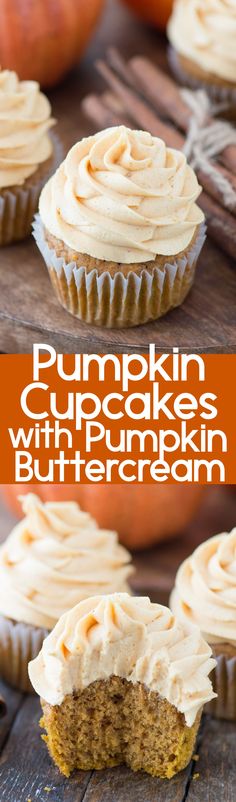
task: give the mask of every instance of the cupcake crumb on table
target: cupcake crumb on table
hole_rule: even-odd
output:
[[[47,98],[40,90],[39,84],[34,81],[20,81],[16,73],[8,70],[0,70],[0,103],[1,107],[0,150],[0,245],[5,245],[15,241],[23,239],[31,233],[31,227],[34,215],[37,211],[39,196],[43,185],[58,166],[62,158],[63,152],[59,139],[51,130],[55,123],[51,115],[51,107]]]
[[[203,636],[212,648],[213,654],[216,659],[216,665],[212,676],[213,686],[217,695],[207,707],[207,711],[217,717],[236,721],[236,527],[229,533],[222,533],[211,538],[202,543],[179,567],[170,599],[170,607],[180,622],[197,626],[201,631]]]
[[[193,88],[204,88],[210,95],[213,101],[219,101],[236,108],[236,5],[235,0],[175,0],[172,13],[167,28],[168,37],[171,44],[170,61],[173,70],[182,83],[189,85]]]
[[[182,152],[166,147],[165,142],[144,131],[134,131],[122,125],[98,132],[73,146],[61,166],[47,183],[40,196],[39,212],[34,225],[34,236],[47,266],[51,280],[59,300],[68,311],[85,322],[107,327],[130,327],[156,319],[183,302],[193,283],[196,264],[205,238],[204,214],[195,202],[201,191],[197,178]]]
[[[46,731],[45,740],[52,758],[63,775],[69,776],[74,769],[102,769],[124,763],[135,771],[141,769],[154,776],[171,778],[188,764],[193,753],[203,705],[214,696],[209,675],[215,664],[210,648],[196,629],[178,624],[168,608],[150,602],[149,598],[133,597],[125,593],[117,593],[88,599],[62,616],[44,643],[38,657],[29,664],[29,674],[33,687],[40,696],[43,713],[41,725]]]
[[[56,623],[61,614],[85,598],[98,594],[110,593],[114,591],[130,591],[128,580],[133,571],[130,553],[118,543],[118,535],[114,532],[99,528],[93,518],[87,513],[82,511],[76,502],[48,502],[44,504],[35,494],[30,493],[22,498],[22,506],[25,517],[20,521],[0,548],[0,675],[11,685],[21,690],[32,691],[28,675],[28,662],[39,653],[43,640]]]

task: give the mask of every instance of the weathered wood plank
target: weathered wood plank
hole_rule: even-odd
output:
[[[0,694],[6,702],[7,710],[6,714],[3,719],[0,720],[0,750],[4,744],[12,725],[16,715],[22,703],[24,698],[23,694],[11,688],[2,681],[0,683]]]
[[[204,728],[204,733],[199,752],[199,760],[195,765],[195,769],[187,797],[187,802],[235,802],[236,796],[236,763],[235,759],[236,751],[236,724],[231,722],[221,721],[206,716]]]
[[[191,770],[191,764],[186,770],[177,775],[172,780],[163,780],[149,776],[143,772],[132,772],[127,768],[123,766],[104,771],[94,772],[87,787],[83,802],[182,802],[190,774]]]
[[[82,802],[90,776],[90,772],[76,772],[69,781],[60,774],[49,757],[46,746],[40,736],[39,720],[40,716],[40,703],[33,695],[29,696],[24,701],[16,717],[9,737],[0,759],[0,796],[1,802],[48,802]]]

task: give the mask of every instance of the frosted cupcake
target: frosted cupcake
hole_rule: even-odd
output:
[[[236,106],[236,5],[235,0],[197,0],[176,0],[171,18],[168,24],[168,35],[172,48],[170,57],[173,68],[182,82],[194,88],[201,87],[207,89],[213,99],[225,101]]]
[[[15,72],[5,70],[0,72],[0,245],[4,245],[14,241],[23,239],[30,234],[32,221],[38,206],[39,197],[43,184],[55,170],[62,158],[62,148],[57,137],[49,131],[55,123],[52,117],[50,104],[45,95],[41,93],[38,83],[31,81],[20,81]]]
[[[188,559],[179,567],[169,605],[182,624],[192,623],[200,627],[203,636],[210,645],[217,660],[217,664],[213,676],[213,686],[219,697],[211,703],[210,711],[218,717],[236,720],[236,528],[229,534],[224,533],[211,538],[198,547]]]
[[[3,678],[16,687],[22,690],[30,690],[27,666],[29,661],[38,654],[44,638],[54,626],[61,615],[80,601],[90,596],[129,589],[127,581],[132,571],[130,554],[119,544],[115,533],[98,528],[94,520],[86,513],[82,512],[76,502],[49,502],[44,504],[32,493],[22,499],[22,506],[26,517],[17,525],[0,549],[0,672]]]
[[[149,598],[136,598],[123,594],[113,594],[107,597],[97,597],[81,603],[62,617],[53,631],[44,642],[40,654],[29,666],[29,673],[32,684],[41,697],[43,716],[41,724],[47,731],[46,740],[51,756],[62,773],[68,776],[73,769],[101,769],[124,763],[134,770],[142,769],[152,775],[170,778],[187,765],[192,755],[204,703],[214,696],[209,674],[215,664],[211,657],[211,650],[196,629],[178,624],[168,608],[150,602]]]
[[[184,154],[166,146],[163,141],[144,131],[134,131],[121,126],[102,131],[76,144],[69,152],[64,162],[42,190],[39,206],[39,214],[34,227],[35,239],[44,258],[56,293],[63,306],[80,319],[89,323],[110,327],[132,326],[159,317],[183,302],[193,282],[196,262],[204,240],[204,217],[196,202],[201,190],[194,172],[188,165]]]

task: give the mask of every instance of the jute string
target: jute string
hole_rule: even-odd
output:
[[[236,192],[226,177],[222,175],[212,161],[229,145],[236,145],[236,131],[228,121],[212,119],[217,114],[225,107],[213,104],[204,90],[191,91],[185,88],[181,90],[181,95],[192,111],[192,115],[189,126],[185,144],[183,150],[189,162],[195,169],[199,169],[209,176],[216,187],[222,196],[225,206],[230,209],[235,209],[236,203]]]

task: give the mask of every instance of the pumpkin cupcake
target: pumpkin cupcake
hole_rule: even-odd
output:
[[[222,101],[231,106],[236,106],[236,5],[235,0],[196,0],[175,0],[172,16],[169,21],[167,31],[172,48],[170,52],[170,60],[174,71],[182,83],[189,85],[193,88],[203,88],[207,90],[213,100]]]
[[[196,262],[205,238],[204,215],[195,202],[201,191],[197,178],[182,152],[167,147],[163,141],[144,131],[136,131],[120,126],[102,131],[76,144],[41,193],[38,216],[34,226],[35,239],[44,258],[56,293],[63,306],[78,318],[89,323],[110,327],[133,326],[161,316],[184,300],[193,282]]]
[[[190,557],[185,560],[178,570],[170,602],[171,608],[182,624],[189,623],[197,625],[201,630],[203,636],[210,645],[217,662],[213,677],[213,686],[218,696],[211,702],[209,709],[216,717],[236,720],[236,528],[230,534],[224,533],[211,538],[199,546]]]
[[[127,581],[132,571],[130,554],[119,544],[115,533],[98,528],[94,520],[86,513],[82,512],[76,502],[50,502],[43,504],[38,497],[31,493],[22,500],[22,506],[26,517],[17,525],[0,549],[0,674],[10,684],[22,690],[32,690],[29,682],[27,666],[29,661],[37,655],[48,632],[53,628],[61,614],[80,601],[95,594],[104,594],[129,589]]]
[[[51,116],[51,106],[45,95],[40,92],[39,84],[34,81],[20,81],[15,72],[5,70],[0,72],[0,245],[5,245],[17,240],[23,239],[30,234],[32,221],[38,206],[39,197],[43,184],[55,170],[62,158],[62,148],[56,136],[49,131],[55,122]]]
[[[45,740],[52,758],[62,773],[67,776],[75,769],[102,769],[124,763],[135,771],[141,769],[154,776],[170,778],[187,765],[192,756],[204,703],[214,696],[209,674],[215,664],[211,657],[211,650],[197,629],[178,624],[168,608],[150,602],[149,598],[137,598],[118,593],[103,597],[95,597],[79,604],[61,618],[52,632],[46,639],[38,656],[29,666],[29,675],[33,686],[41,698],[43,713],[41,724],[46,730]]]

